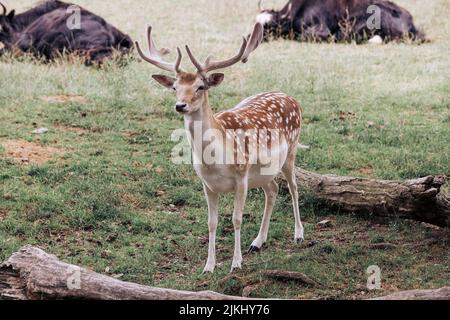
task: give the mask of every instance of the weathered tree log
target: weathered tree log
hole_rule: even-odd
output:
[[[211,291],[193,292],[159,288],[145,286],[122,281],[96,273],[92,271],[62,262],[55,256],[49,254],[38,248],[26,246],[13,255],[0,266],[0,299],[25,300],[48,299],[83,299],[106,300],[226,300],[236,300],[245,298],[224,295]]]
[[[70,299],[121,300],[246,300],[249,298],[229,296],[210,291],[193,292],[150,287],[122,281],[73,265],[62,262],[55,257],[36,247],[26,246],[15,253],[6,261],[0,265],[0,300],[6,300]],[[429,290],[415,290],[395,293],[384,297],[376,298],[381,300],[412,299],[418,300],[423,299],[450,299],[450,286],[441,289]],[[316,282],[301,276],[302,282],[306,279],[316,286]],[[281,271],[269,272],[268,275],[280,274]],[[293,273],[286,272],[285,274],[292,278]]]
[[[450,287],[444,287],[439,289],[421,290],[413,290],[397,292],[389,295],[372,299],[373,300],[450,300]]]
[[[441,193],[441,188],[448,180],[450,176],[432,176],[406,181],[391,181],[329,175],[322,175],[297,168],[296,175],[299,186],[304,189],[311,191],[312,195],[321,204],[343,212],[361,213],[384,217],[396,217],[416,220],[433,224],[442,227],[450,227],[450,197]]]

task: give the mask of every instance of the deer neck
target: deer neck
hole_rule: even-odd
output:
[[[209,130],[218,130],[221,132],[223,131],[221,127],[218,123],[215,118],[212,110],[209,103],[208,93],[206,91],[204,94],[202,107],[198,111],[193,114],[185,115],[185,128],[187,132],[190,141],[191,147],[194,153],[199,159],[203,159],[202,155],[204,150],[210,142],[204,140],[205,133]]]
[[[220,130],[220,126],[217,122],[215,118],[212,110],[210,106],[209,101],[208,93],[206,92],[204,93],[203,102],[201,108],[196,112],[192,114],[185,115],[185,127],[189,134],[193,137],[195,132],[194,131],[195,128],[201,128],[204,134],[208,130],[213,129]]]

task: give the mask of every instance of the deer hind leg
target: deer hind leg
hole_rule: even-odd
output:
[[[298,189],[295,174],[295,166],[296,148],[288,156],[287,160],[282,169],[283,176],[284,176],[287,182],[292,200],[295,222],[295,230],[294,241],[298,243],[304,241],[304,229],[300,218],[299,207],[299,202]]]
[[[265,195],[265,206],[264,213],[263,217],[258,236],[252,243],[248,251],[249,253],[258,252],[262,247],[267,240],[271,216],[272,214],[279,188],[277,183],[273,179],[268,185],[263,187]]]
[[[234,209],[233,216],[233,222],[235,234],[235,243],[234,254],[231,269],[231,273],[234,269],[241,268],[242,263],[241,242],[241,228],[243,213],[247,196],[248,188],[248,180],[247,176],[238,178],[236,182],[235,195]]]

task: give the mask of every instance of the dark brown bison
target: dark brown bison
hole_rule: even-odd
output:
[[[274,37],[289,37],[302,40],[335,41],[349,41],[354,40],[359,42],[376,37],[385,41],[398,40],[407,38],[420,41],[426,40],[424,34],[415,27],[412,15],[405,9],[392,2],[383,0],[291,0],[280,11],[263,9],[260,2],[260,13],[257,17],[257,21],[261,22],[265,27],[265,40]]]
[[[125,55],[134,47],[131,38],[108,23],[102,18],[78,6],[55,0],[49,0],[27,11],[16,15],[14,10],[8,13],[4,5],[0,3],[3,12],[0,16],[0,41],[3,45],[3,52],[15,50],[32,53],[47,60],[51,60],[63,53],[76,53],[86,58],[87,62],[100,63],[106,58],[111,57],[115,51]]]

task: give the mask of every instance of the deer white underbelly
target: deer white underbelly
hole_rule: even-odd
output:
[[[288,153],[288,145],[284,143],[277,148],[273,148],[271,154],[269,163],[263,159],[249,159],[256,164],[251,164],[248,173],[248,188],[257,188],[265,186],[279,174],[286,161]],[[229,193],[235,191],[236,181],[240,174],[235,164],[213,164],[209,165],[199,164],[195,164],[194,168],[197,174],[208,187],[212,191],[222,193]]]

